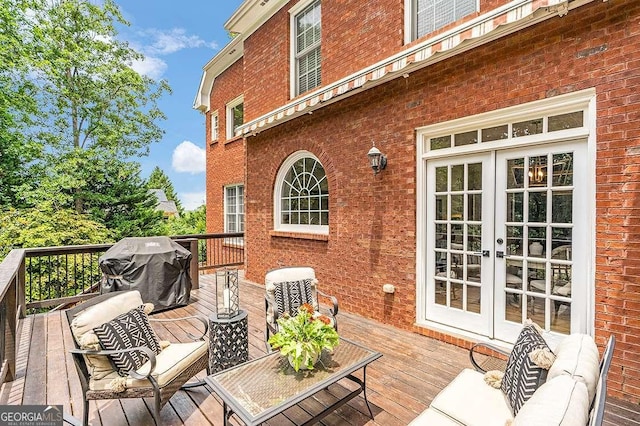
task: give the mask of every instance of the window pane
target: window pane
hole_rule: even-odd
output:
[[[542,133],[543,126],[542,125],[543,121],[541,117],[540,119],[535,119],[521,122],[513,124],[512,133],[512,137],[518,137],[525,136]]]
[[[451,135],[446,135],[448,136],[444,136],[430,139],[430,150],[434,150],[451,147]]]
[[[584,122],[583,117],[583,111],[574,112],[550,117],[548,119],[548,132],[567,129],[576,128],[582,127]]]
[[[482,129],[482,142],[486,142],[490,141],[506,139],[508,138],[508,125],[503,125],[490,128]]]
[[[320,225],[328,226],[328,183],[323,166],[315,158],[306,157],[295,161],[286,174],[282,186],[282,192],[281,205],[283,209],[282,224]],[[291,213],[287,218],[291,222],[285,222],[285,213]],[[283,211],[286,207],[287,212]]]
[[[453,1],[431,0],[417,0],[415,4],[416,6],[415,12],[416,32],[417,39],[421,37],[477,11],[477,4],[476,0],[461,0]]]
[[[477,131],[473,131],[464,133],[454,135],[454,142],[455,146],[461,146],[466,145],[473,144],[477,143]]]

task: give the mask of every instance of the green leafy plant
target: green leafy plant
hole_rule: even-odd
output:
[[[277,321],[279,325],[279,331],[270,338],[268,342],[274,350],[279,348],[281,355],[288,357],[291,364],[296,372],[301,368],[311,369],[324,348],[330,351],[339,344],[339,336],[331,324],[331,320],[324,315],[314,316],[314,308],[308,304],[304,304],[299,308],[297,316],[285,315]]]

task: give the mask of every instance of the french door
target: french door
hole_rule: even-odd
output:
[[[589,269],[589,211],[580,203],[588,198],[586,141],[568,142],[429,160],[427,164],[426,231],[426,319],[456,328],[513,343],[526,319],[530,318],[546,330],[559,335],[577,331],[586,331],[587,286]]]

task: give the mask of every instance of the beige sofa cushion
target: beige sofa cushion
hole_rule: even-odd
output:
[[[408,425],[411,426],[460,426],[460,423],[445,415],[433,409],[429,408],[423,412]]]
[[[157,381],[160,387],[163,387],[177,376],[200,357],[208,352],[208,341],[201,341],[185,343],[173,343],[161,351],[156,357],[156,367],[152,375]],[[90,390],[110,390],[111,381],[120,377],[114,370],[108,375],[97,380],[92,377],[89,384]],[[151,385],[147,379],[141,380],[128,376],[126,379],[126,388],[148,387]],[[146,362],[141,368],[137,370],[137,373],[146,375],[149,371],[150,363]]]
[[[599,375],[599,353],[596,345],[592,337],[584,334],[571,334],[562,340],[555,350],[556,359],[549,371],[547,377],[547,381],[561,375],[567,375],[571,377],[575,380],[583,382],[586,386],[590,401],[594,398]]]
[[[144,304],[138,291],[132,291],[130,292],[123,292],[85,310],[79,313],[71,322],[71,330],[74,338],[81,349],[100,349],[98,339],[93,330],[93,328],[110,321],[116,317]],[[87,365],[88,371],[92,378],[99,379],[108,375],[114,371],[113,365],[107,356],[95,355],[88,355],[84,357]]]
[[[463,425],[474,426],[486,426],[505,425],[507,421],[513,419],[510,407],[504,395],[500,389],[493,388],[485,383],[483,374],[470,369],[465,369],[444,389],[435,397],[429,408],[439,412],[444,416]]]
[[[585,426],[588,421],[590,400],[588,395],[587,388],[584,383],[574,380],[567,375],[559,375],[543,384],[521,408],[514,420],[512,426]]]

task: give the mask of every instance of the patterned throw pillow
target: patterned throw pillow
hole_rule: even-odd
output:
[[[159,354],[161,350],[159,339],[151,327],[143,305],[117,317],[112,320],[93,329],[99,340],[101,347],[105,350],[111,350],[130,349],[136,347],[144,346],[150,348],[154,353]],[[119,375],[126,377],[129,371],[139,369],[148,359],[147,355],[138,351],[130,352],[112,355],[110,357]]]
[[[515,343],[512,351],[508,359],[504,375],[502,379],[501,389],[505,394],[510,404],[514,417],[523,405],[546,380],[547,370],[535,364],[529,355],[537,349],[547,349],[550,353],[550,349],[534,324],[527,324],[523,328]]]
[[[280,315],[287,313],[292,316],[297,315],[298,309],[302,304],[307,303],[313,304],[312,299],[311,279],[304,279],[304,280],[276,283],[274,290],[275,302]]]

